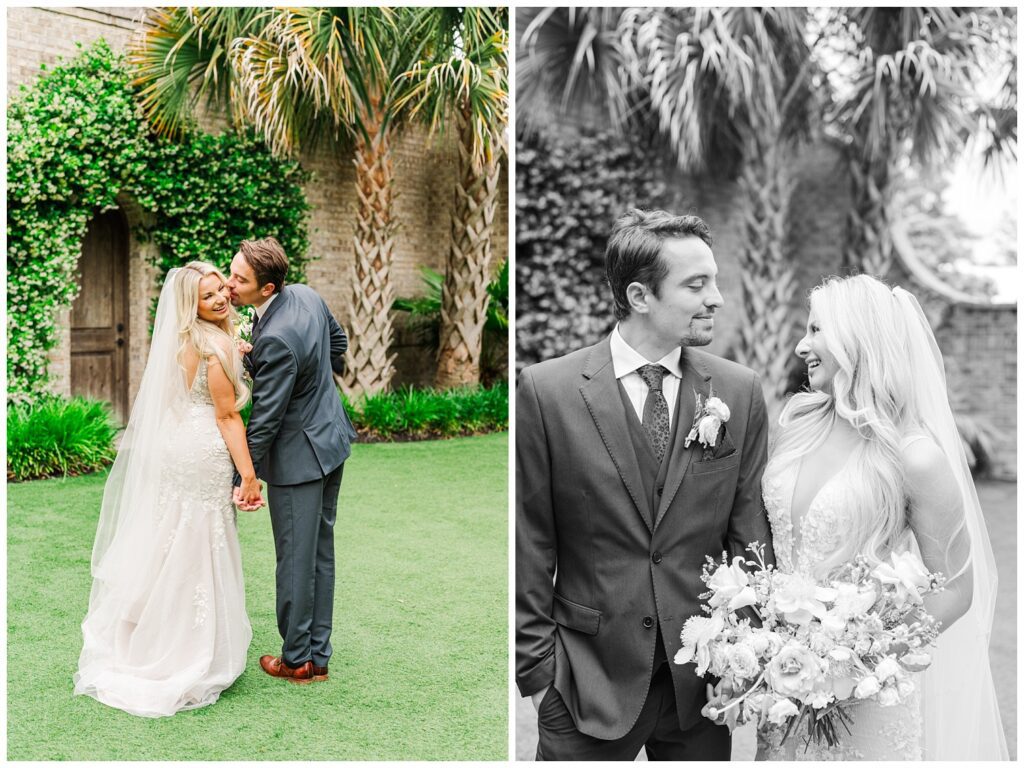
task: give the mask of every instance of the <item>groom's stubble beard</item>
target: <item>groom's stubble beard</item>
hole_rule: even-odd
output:
[[[691,319],[691,325],[687,334],[681,338],[679,346],[684,347],[695,347],[706,346],[712,343],[713,339],[713,330],[696,329]]]

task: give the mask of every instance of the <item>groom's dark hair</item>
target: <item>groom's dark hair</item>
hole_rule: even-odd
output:
[[[273,237],[267,237],[262,239],[242,241],[239,250],[246,262],[254,271],[258,289],[269,283],[274,285],[274,293],[278,293],[283,289],[289,264],[287,257],[281,244]]]
[[[701,218],[691,215],[677,216],[661,210],[630,209],[615,222],[608,240],[606,252],[606,276],[613,295],[615,318],[621,320],[629,316],[631,311],[626,292],[627,287],[634,281],[647,285],[656,297],[669,268],[659,256],[664,240],[694,236],[699,238],[711,248],[712,240],[710,229]]]

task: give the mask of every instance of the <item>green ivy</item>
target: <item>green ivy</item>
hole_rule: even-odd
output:
[[[519,138],[516,156],[516,321],[517,367],[559,356],[599,340],[614,324],[611,296],[605,281],[604,258],[607,236],[615,220],[629,207],[654,208],[665,207],[670,196],[662,179],[663,156],[653,149],[637,146],[614,133],[587,128],[569,138],[552,131]]]
[[[254,137],[227,133],[216,136],[195,132],[179,143],[151,137],[140,114],[125,61],[102,40],[42,76],[30,87],[23,86],[8,107],[8,393],[14,399],[25,399],[46,389],[48,354],[59,338],[56,322],[60,310],[70,307],[78,291],[76,268],[88,222],[99,212],[116,207],[119,192],[133,196],[143,210],[153,213],[156,224],[145,232],[157,245],[158,284],[169,269],[197,258],[225,266],[242,238],[276,235],[291,259],[290,281],[303,282],[308,248],[306,224],[309,208],[301,185],[310,177],[296,162],[276,160]]]

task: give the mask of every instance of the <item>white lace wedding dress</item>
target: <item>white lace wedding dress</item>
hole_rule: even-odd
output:
[[[838,548],[844,534],[852,528],[844,501],[849,480],[848,467],[844,467],[824,484],[812,501],[800,523],[799,530],[794,530],[791,506],[801,461],[797,460],[765,472],[762,483],[763,498],[771,526],[777,567],[782,572],[812,572],[815,566]],[[901,704],[884,707],[873,701],[857,702],[849,711],[853,718],[849,735],[840,727],[840,744],[833,748],[808,740],[804,725],[783,744],[779,744],[780,734],[772,732],[767,743],[762,745],[767,760],[921,760],[923,727],[919,683],[914,693]]]
[[[103,703],[140,716],[159,717],[213,703],[243,672],[252,632],[245,609],[243,580],[232,493],[233,462],[218,428],[208,384],[206,360],[201,360],[183,412],[161,419],[160,453],[146,487],[154,490],[152,497],[132,499],[131,504],[143,505],[124,521],[98,563],[94,563],[94,582],[89,611],[82,624],[84,644],[75,681],[75,693],[90,695]]]

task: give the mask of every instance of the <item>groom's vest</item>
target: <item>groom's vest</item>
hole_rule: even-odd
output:
[[[670,439],[662,460],[658,462],[648,437],[620,380],[618,384],[620,396],[626,411],[627,421],[634,451],[637,459],[644,488],[644,498],[648,500],[648,509],[643,510],[652,526],[654,526],[676,439],[684,439],[679,436],[680,393],[677,394]],[[658,632],[654,663],[656,669],[667,657],[660,629],[660,622],[656,622]]]

